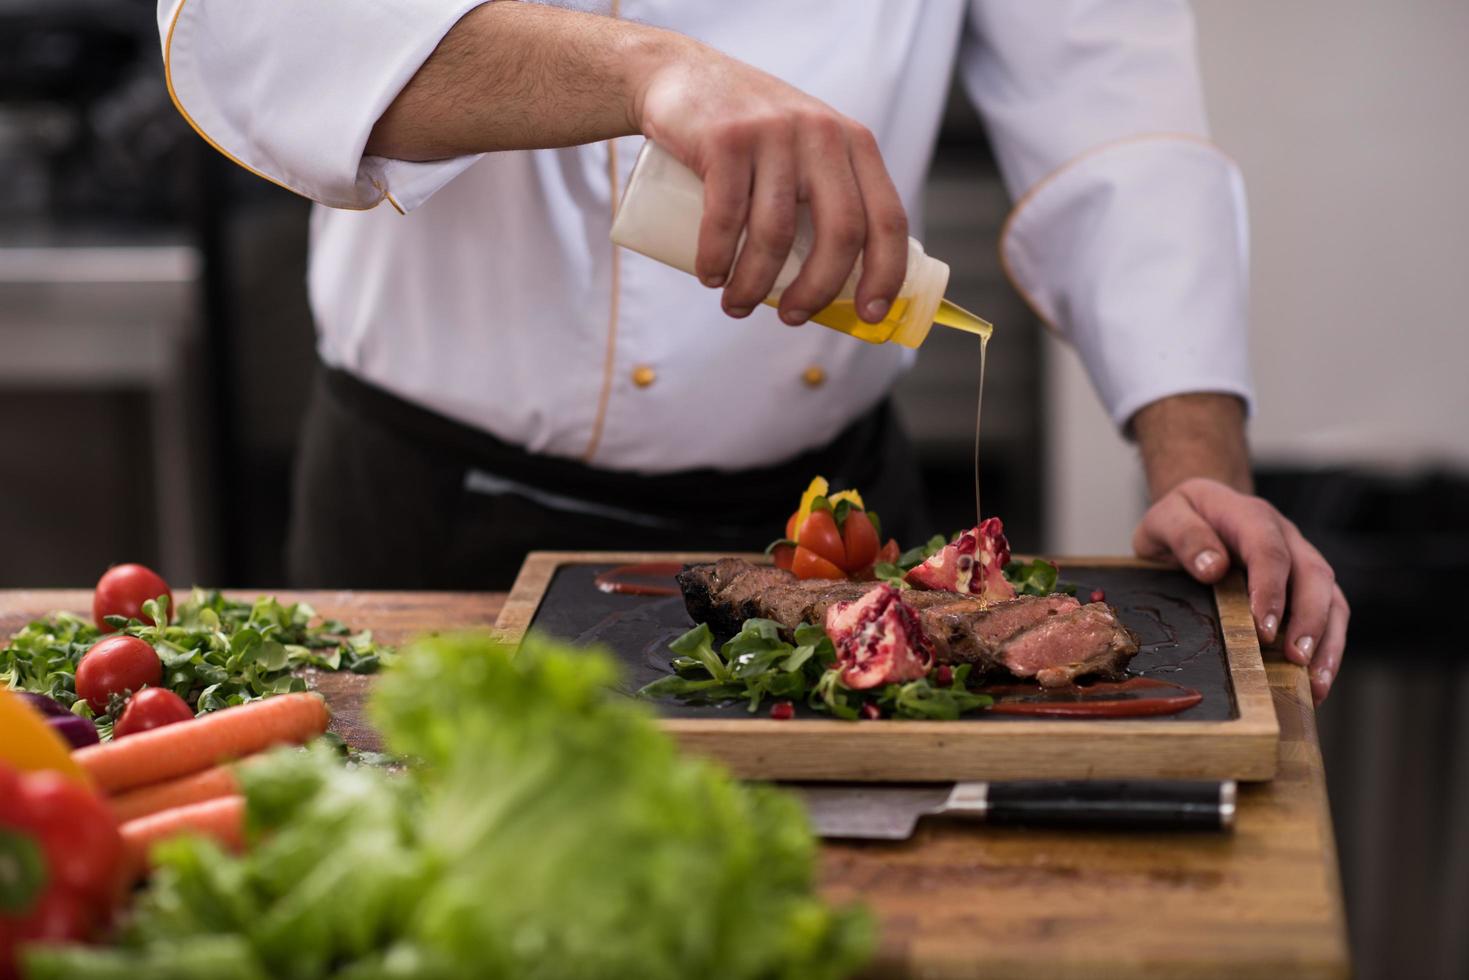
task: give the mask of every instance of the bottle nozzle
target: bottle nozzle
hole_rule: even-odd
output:
[[[994,327],[988,322],[946,299],[941,302],[935,315],[934,322],[945,326],[974,334],[988,342]]]

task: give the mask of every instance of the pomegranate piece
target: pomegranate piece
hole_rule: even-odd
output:
[[[869,702],[862,705],[860,711],[861,717],[867,720],[880,720],[882,717],[881,709],[875,704]]]
[[[900,589],[883,583],[871,589],[859,599],[834,603],[827,611],[824,626],[834,645],[842,682],[850,689],[864,690],[890,683],[910,681],[925,676],[932,666],[934,657],[932,644],[922,629],[915,611],[902,600]]]
[[[1012,555],[999,518],[990,517],[973,529],[962,532],[956,540],[907,573],[905,580],[909,585],[924,589],[948,591],[979,596],[992,600],[1006,600],[1015,598],[1015,589],[1004,576],[1003,569]]]
[[[1105,602],[1105,592],[1101,589],[1094,589],[1089,595],[1090,602]]]
[[[791,720],[794,716],[794,704],[790,701],[779,701],[772,704],[769,714],[772,719],[779,720]]]

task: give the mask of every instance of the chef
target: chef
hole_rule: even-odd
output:
[[[159,0],[159,24],[169,89],[179,110],[205,140],[240,166],[314,201],[308,283],[323,367],[306,420],[295,488],[291,565],[301,585],[479,587],[502,585],[528,548],[746,548],[772,536],[813,474],[861,489],[900,539],[922,533],[915,461],[887,399],[912,354],[799,326],[834,297],[861,254],[858,312],[879,321],[898,291],[950,76],[956,65],[986,124],[1015,207],[1000,241],[1004,268],[1038,315],[1076,345],[1115,424],[1137,442],[1153,500],[1133,539],[1139,555],[1174,560],[1205,583],[1243,565],[1259,636],[1309,668],[1315,698],[1325,697],[1343,654],[1349,609],[1328,565],[1290,522],[1252,492],[1244,425],[1248,408],[1246,216],[1239,170],[1208,139],[1188,7],[1172,0],[586,0],[556,5],[470,0]],[[696,279],[612,246],[608,237],[614,210],[643,137],[654,138],[706,181]],[[798,201],[812,208],[816,248],[776,310],[761,305],[791,244]]]

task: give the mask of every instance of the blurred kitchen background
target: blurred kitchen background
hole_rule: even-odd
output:
[[[1297,521],[1334,563],[1354,610],[1348,664],[1320,716],[1359,976],[1469,976],[1469,784],[1469,684],[1464,634],[1441,609],[1469,588],[1469,201],[1463,182],[1469,124],[1458,97],[1469,88],[1469,4],[1304,0],[1289,5],[1199,0],[1200,42],[1216,138],[1243,166],[1252,203],[1257,415],[1252,424],[1260,490]],[[307,203],[232,166],[195,138],[172,108],[163,84],[152,0],[0,0],[0,587],[89,586],[109,563],[132,559],[158,567],[171,581],[273,587],[285,582],[282,554],[292,450],[314,360],[304,281]],[[1017,549],[1077,554],[1125,552],[1146,498],[1132,449],[1111,430],[1073,354],[1037,324],[999,272],[994,245],[1009,206],[973,111],[954,96],[930,181],[925,245],[954,264],[954,297],[995,321],[983,442],[986,509],[1004,515]],[[977,353],[966,337],[939,330],[899,393],[900,407],[922,450],[937,525],[958,528],[971,516],[970,459]]]

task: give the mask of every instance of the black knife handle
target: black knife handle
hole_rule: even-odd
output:
[[[1235,809],[1236,784],[1232,781],[1012,781],[983,784],[958,784],[947,813],[968,812],[996,825],[1073,826],[1113,829],[1169,830],[1226,830],[1232,827]]]

